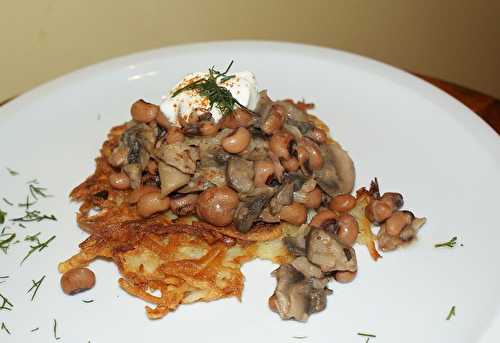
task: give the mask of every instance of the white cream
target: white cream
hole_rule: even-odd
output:
[[[178,89],[187,85],[199,79],[208,77],[208,73],[194,73],[186,76],[171,90],[160,106],[161,110],[172,124],[180,126],[180,119],[186,122],[193,111],[202,111],[210,109],[210,103],[207,97],[203,97],[195,90],[187,90],[180,93],[172,98],[172,94]],[[229,90],[234,98],[241,104],[251,110],[255,110],[258,99],[258,94],[255,76],[251,72],[246,71],[242,72],[229,74],[236,76],[223,83],[218,80],[219,85]],[[218,122],[223,116],[220,110],[214,105],[210,111],[215,122]]]

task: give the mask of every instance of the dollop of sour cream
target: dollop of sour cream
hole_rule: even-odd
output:
[[[187,90],[180,93],[173,97],[172,94],[177,90],[185,86],[202,78],[208,78],[208,73],[199,72],[190,74],[185,77],[173,88],[160,104],[160,108],[172,125],[180,126],[182,122],[187,122],[192,113],[209,111],[212,115],[213,120],[217,122],[222,118],[223,114],[214,104],[210,110],[210,102],[208,98],[200,95],[197,90]],[[231,73],[234,77],[224,82],[217,81],[218,85],[229,90],[234,98],[242,105],[253,111],[257,108],[258,96],[257,83],[254,74],[248,71]]]

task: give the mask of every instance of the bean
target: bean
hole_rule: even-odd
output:
[[[170,205],[170,199],[167,197],[162,197],[160,192],[151,192],[142,196],[139,200],[137,204],[137,211],[140,216],[144,218],[148,218],[154,214],[159,212],[168,210]]]
[[[118,145],[112,152],[108,159],[109,164],[113,166],[114,167],[119,167],[123,165],[127,160],[128,154],[128,148],[124,145]]]
[[[375,224],[379,224],[385,220],[390,217],[393,212],[393,208],[385,202],[378,200],[372,200],[365,209],[365,214],[368,219]]]
[[[256,187],[264,187],[269,179],[273,174],[274,172],[274,165],[272,161],[268,160],[264,160],[260,161],[256,161],[254,164],[255,175],[254,178],[254,183]]]
[[[167,129],[166,143],[168,144],[172,144],[179,143],[184,141],[184,134],[180,128],[176,127],[171,127]]]
[[[232,153],[238,153],[243,151],[247,147],[250,142],[251,137],[250,133],[246,128],[240,127],[234,133],[229,136],[225,137],[222,141],[222,146],[227,152]]]
[[[302,204],[295,202],[287,206],[283,206],[279,214],[280,219],[290,223],[294,225],[301,225],[306,221],[307,217],[307,211],[306,207]]]
[[[86,268],[76,268],[70,270],[63,274],[60,281],[61,287],[64,293],[71,295],[78,293],[91,288],[95,285],[95,275],[90,269]]]
[[[357,272],[345,271],[337,271],[334,276],[335,280],[340,283],[349,283],[353,281],[357,274]]]
[[[133,104],[131,108],[131,113],[132,117],[135,121],[144,123],[148,123],[154,120],[159,112],[159,106],[144,101],[144,100],[140,99]]]
[[[210,136],[215,135],[218,131],[218,126],[211,122],[201,122],[199,128],[200,134],[203,136]]]
[[[306,149],[302,146],[297,146],[296,150],[297,156],[298,161],[301,166],[309,159],[309,155]]]
[[[411,212],[405,211],[396,211],[385,221],[384,225],[387,233],[392,236],[399,236],[404,227],[405,227],[411,223],[413,219]]]
[[[353,196],[349,194],[342,194],[336,196],[332,198],[328,206],[330,209],[335,211],[342,212],[347,212],[354,208],[356,204],[356,198]]]
[[[165,115],[160,111],[159,112],[156,117],[156,121],[158,124],[159,125],[164,128],[167,129],[171,126],[171,124]]]
[[[292,141],[294,137],[289,132],[285,131],[279,131],[272,135],[269,143],[269,147],[270,151],[274,153],[278,157],[287,160],[290,158],[289,146]]]
[[[130,180],[128,176],[123,172],[119,172],[121,173],[114,173],[110,175],[109,176],[109,182],[112,187],[119,190],[124,190],[129,188],[130,186]]]
[[[384,193],[380,200],[381,201],[387,204],[394,210],[400,209],[403,206],[404,202],[403,197],[400,193],[389,192],[385,193]]]
[[[313,170],[318,170],[319,168],[320,170],[323,165],[323,158],[320,150],[316,143],[313,142],[313,141],[306,138],[303,138],[299,144],[299,146],[303,146],[307,152],[308,156],[308,163],[309,167]]]
[[[282,164],[285,169],[289,172],[294,172],[298,170],[300,166],[300,165],[297,159],[293,157],[292,157],[287,160],[282,161]]]
[[[171,210],[176,214],[180,216],[185,216],[194,212],[196,205],[198,194],[189,194],[179,197],[171,198],[170,203]]]
[[[251,114],[245,110],[240,108],[237,108],[232,114],[236,122],[239,127],[247,127],[251,125],[253,121],[253,118]]]
[[[223,186],[219,187],[211,187],[200,194],[197,200],[196,211],[199,217],[209,223],[218,226],[224,226],[228,225],[232,222],[234,213],[239,203],[239,199],[237,193],[227,186]]]
[[[338,220],[338,228],[337,235],[340,242],[346,246],[351,247],[355,242],[358,236],[359,228],[357,221],[354,217],[348,214],[342,214]]]
[[[329,210],[323,210],[319,212],[312,218],[312,219],[310,223],[311,226],[314,226],[320,228],[324,221],[332,219],[337,219],[338,217],[335,213]]]
[[[146,194],[154,192],[158,192],[160,191],[158,187],[148,185],[144,185],[132,191],[128,196],[127,201],[129,204],[133,204],[137,203],[142,196]]]
[[[323,193],[319,187],[317,187],[312,191],[306,194],[303,203],[307,208],[313,208],[315,209],[320,207],[321,206],[322,196]]]
[[[273,104],[270,111],[271,111],[269,115],[266,119],[261,126],[262,131],[268,134],[272,134],[281,129],[283,125],[286,118],[286,113],[282,106],[275,104]]]

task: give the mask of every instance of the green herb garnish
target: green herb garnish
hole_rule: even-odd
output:
[[[0,297],[2,301],[2,304],[0,306],[0,310],[6,310],[11,311],[14,306],[6,297],[1,294],[0,293]]]
[[[5,203],[11,206],[13,206],[13,203],[9,201],[9,200],[4,197],[2,198]]]
[[[11,244],[13,244],[12,240],[13,241],[15,239],[16,235],[15,233],[10,234],[6,234],[2,233],[0,237],[3,236],[7,236],[9,237],[2,240],[0,240],[0,249],[6,254]]]
[[[56,236],[54,235],[44,242],[41,242],[38,237],[40,234],[40,232],[36,234],[31,236],[27,236],[24,241],[28,241],[35,242],[36,244],[30,246],[30,249],[26,256],[25,256],[21,262],[21,265],[36,251],[40,252],[46,248],[50,242],[56,238]]]
[[[0,330],[3,330],[6,331],[10,336],[11,334],[9,330],[3,321],[0,328]]]
[[[457,306],[453,305],[450,310],[446,318],[447,322],[449,320],[456,315],[455,311]]]
[[[210,105],[209,110],[211,110],[214,106],[220,110],[223,115],[227,115],[231,113],[236,105],[248,110],[248,109],[236,100],[228,89],[219,85],[222,84],[235,77],[235,75],[227,75],[234,61],[231,62],[224,72],[220,72],[215,69],[215,66],[209,68],[208,77],[199,79],[188,84],[174,91],[171,97],[173,98],[182,92],[190,90],[194,90],[198,92],[200,96],[206,97],[209,101]]]
[[[41,212],[37,210],[33,210],[31,211],[27,209],[24,216],[12,219],[11,220],[11,221],[16,222],[39,222],[46,219],[46,220],[50,220],[57,221],[57,219],[52,213],[51,215],[41,214]]]
[[[292,336],[292,338],[297,339],[305,339],[308,337],[306,336]]]
[[[57,340],[61,339],[60,338],[59,336],[58,338],[57,331],[57,322],[55,318],[53,321],[53,328],[54,338]]]
[[[0,279],[7,279],[10,277],[8,276],[0,276]],[[0,280],[0,284],[2,284],[6,282],[7,281],[2,280],[1,282]]]
[[[16,171],[14,170],[13,170],[8,167],[6,167],[6,169],[9,173],[10,175],[15,176],[20,174]]]
[[[457,237],[455,236],[447,242],[439,243],[434,245],[435,248],[443,247],[447,247],[452,248],[456,245],[457,241]]]
[[[92,299],[88,300],[82,300],[82,302],[87,303],[91,303],[95,301]]]
[[[18,203],[18,207],[25,207],[27,211],[28,209],[29,211],[29,209],[32,205],[36,204],[37,201],[36,200],[32,202],[30,202],[29,195],[26,196],[26,201],[23,203]]]
[[[34,332],[39,330],[39,327],[37,327],[31,330],[30,331],[30,332]]]
[[[38,281],[32,280],[33,285],[32,286],[27,292],[26,294],[28,294],[32,291],[33,291],[32,298],[31,296],[31,301],[33,301],[37,293],[39,288],[46,276],[45,275]]]
[[[0,208],[0,224],[3,224],[5,222],[5,218],[7,214],[7,213],[3,211]]]

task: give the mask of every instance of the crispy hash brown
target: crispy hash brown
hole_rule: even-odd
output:
[[[240,270],[242,264],[256,258],[267,259],[279,264],[288,263],[292,258],[281,239],[286,227],[293,228],[289,224],[271,225],[261,225],[244,234],[231,227],[218,227],[198,221],[195,217],[178,218],[173,224],[172,218],[167,215],[158,216],[151,219],[142,219],[137,213],[136,207],[127,203],[128,190],[116,190],[109,186],[108,178],[114,169],[107,163],[107,158],[126,127],[122,125],[113,128],[101,150],[101,156],[96,159],[96,172],[71,192],[71,199],[83,202],[77,217],[78,224],[91,234],[80,246],[80,252],[59,265],[59,272],[64,273],[75,268],[86,266],[97,258],[110,259],[117,265],[122,276],[119,280],[119,284],[125,291],[156,306],[145,306],[148,318],[157,319],[176,309],[179,305],[234,296],[240,298],[242,293],[244,278]],[[160,296],[153,295],[151,291],[160,291]]]

